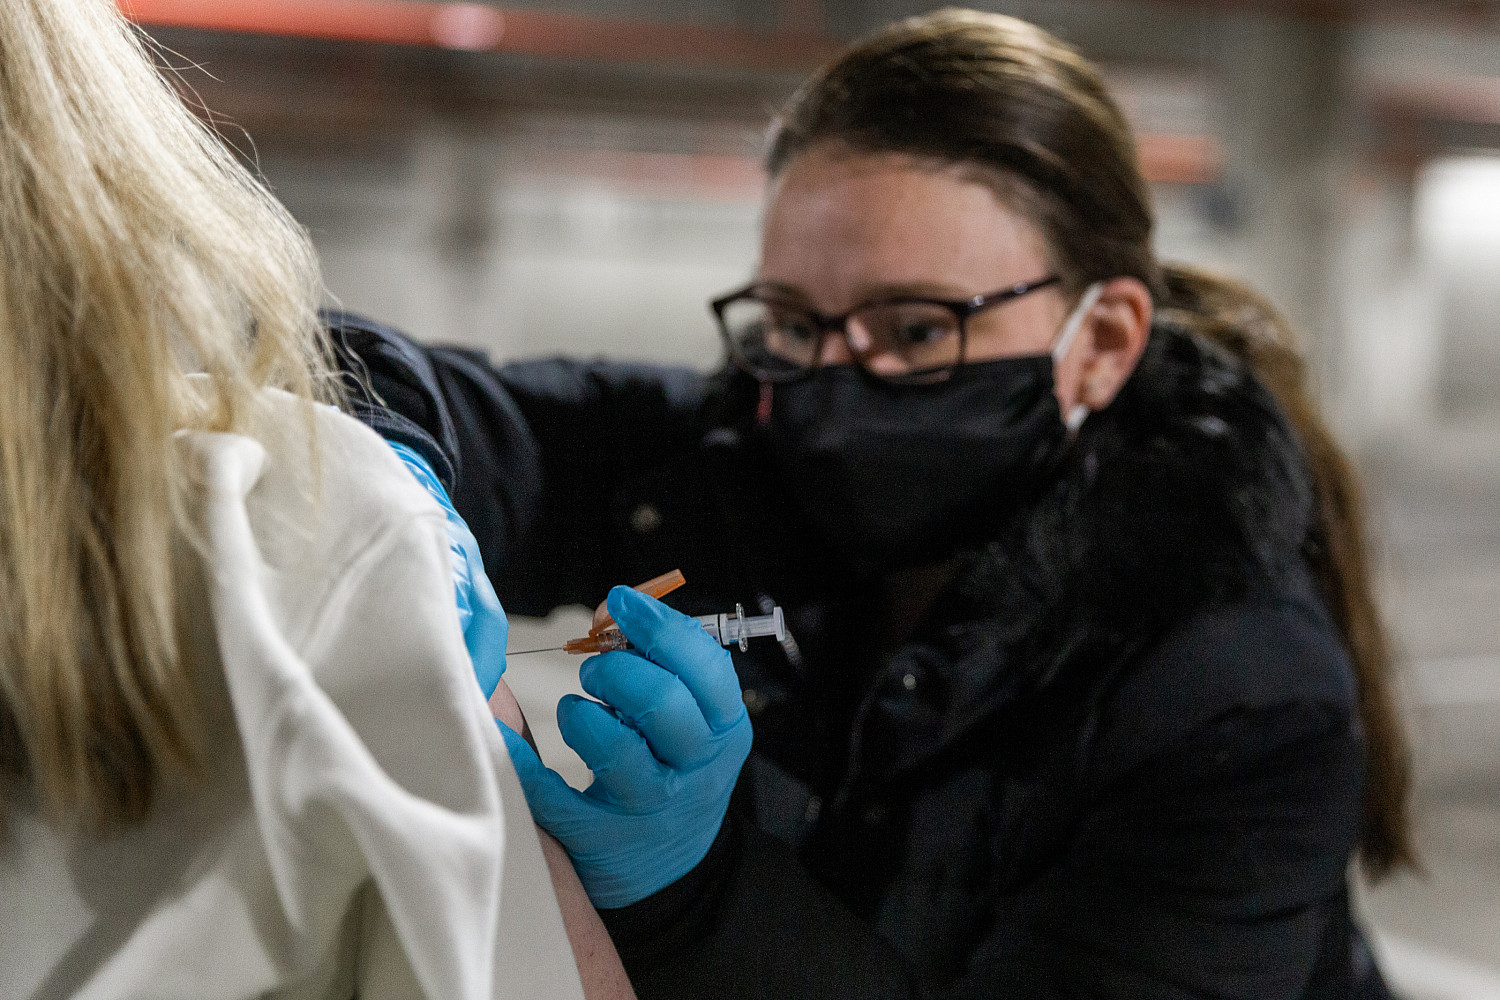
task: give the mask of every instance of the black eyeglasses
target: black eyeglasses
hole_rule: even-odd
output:
[[[965,361],[968,319],[975,314],[1060,282],[1059,276],[1053,275],[963,300],[946,300],[912,296],[897,296],[866,302],[841,315],[829,316],[818,313],[774,287],[754,283],[710,302],[732,362],[762,382],[787,382],[798,378],[819,366],[824,338],[831,330],[842,334],[855,360],[871,374],[886,381],[903,384],[928,384],[944,381]]]

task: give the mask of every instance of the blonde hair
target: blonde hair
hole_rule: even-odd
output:
[[[0,5],[0,368],[6,385],[0,395],[0,768],[30,786],[49,816],[103,827],[141,817],[163,777],[191,769],[195,753],[197,683],[178,646],[173,551],[192,531],[186,513],[192,484],[171,438],[182,427],[254,434],[261,389],[278,386],[310,400],[334,393],[316,313],[321,288],[315,255],[302,229],[181,102],[153,65],[145,43],[108,0],[5,0]]]

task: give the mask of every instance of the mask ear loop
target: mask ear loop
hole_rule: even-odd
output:
[[[1087,288],[1065,322],[1051,351],[1054,371],[1068,352],[1088,313],[1099,300],[1104,292],[1104,282],[1095,282]],[[1092,412],[1086,404],[1080,402],[1069,410],[1063,421],[1070,437],[1075,435]]]

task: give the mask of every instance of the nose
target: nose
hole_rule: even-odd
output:
[[[818,366],[861,364],[869,372],[882,376],[892,376],[904,374],[907,370],[901,359],[886,349],[877,350],[875,342],[866,326],[855,316],[846,322],[843,331],[837,328],[829,329],[825,334],[820,346]]]
[[[819,366],[825,366],[855,363],[855,357],[851,351],[847,340],[840,329],[828,329],[823,336],[817,361]]]
[[[856,318],[845,323],[842,329],[834,327],[827,330],[820,346],[818,365],[856,364],[860,356],[868,357],[873,347],[873,342],[864,326]]]

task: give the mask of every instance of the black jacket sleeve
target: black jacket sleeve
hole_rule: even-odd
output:
[[[481,351],[418,344],[397,331],[349,313],[329,312],[324,315],[356,415],[384,436],[409,444],[430,460],[478,542],[488,572],[507,611],[538,615],[564,604],[594,604],[618,578],[607,537],[610,505],[623,478],[693,444],[705,379],[689,369],[557,359],[493,366]]]

